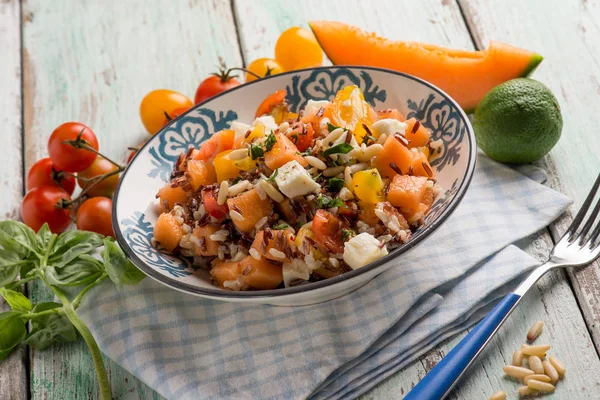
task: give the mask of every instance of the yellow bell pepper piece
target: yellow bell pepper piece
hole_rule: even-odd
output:
[[[375,204],[383,200],[383,182],[377,169],[366,170],[357,172],[353,175],[352,184],[353,192],[360,201],[361,203],[368,204]]]
[[[225,180],[232,179],[239,176],[240,170],[235,164],[233,160],[229,159],[228,155],[233,150],[227,150],[217,154],[214,160],[214,165],[217,177],[218,184]]]
[[[261,123],[257,123],[252,129],[250,133],[247,138],[245,136],[244,141],[248,143],[252,143],[255,139],[261,138],[265,136],[265,126]]]
[[[247,171],[251,169],[256,168],[258,164],[257,164],[256,160],[251,160],[253,159],[249,156],[246,157],[240,160],[234,161],[234,165],[241,170]]]
[[[314,233],[310,225],[303,225],[299,230],[294,241],[295,247],[301,247],[305,241],[305,237],[309,237],[314,240]],[[311,248],[313,252],[313,257],[317,260],[323,260],[327,258],[325,254],[323,254],[320,250]]]

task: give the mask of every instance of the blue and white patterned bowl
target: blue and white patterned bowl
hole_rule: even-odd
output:
[[[474,133],[468,119],[456,102],[438,88],[422,80],[405,74],[377,68],[359,67],[321,67],[283,73],[240,86],[198,105],[175,120],[151,138],[137,154],[122,177],[113,202],[113,225],[117,239],[133,262],[145,273],[156,280],[175,289],[195,295],[221,300],[282,305],[298,305],[315,303],[335,298],[359,287],[380,273],[397,264],[394,260],[420,243],[445,221],[461,200],[470,182],[474,170],[476,149]],[[153,226],[158,217],[155,194],[167,181],[179,154],[192,146],[197,147],[214,133],[227,127],[235,120],[252,123],[257,106],[269,94],[285,88],[288,94],[287,101],[295,113],[304,106],[308,99],[331,100],[339,89],[348,85],[356,85],[362,89],[365,98],[375,109],[398,108],[407,118],[415,117],[432,132],[433,139],[444,141],[441,150],[431,165],[435,168],[439,184],[448,191],[437,198],[424,224],[413,236],[412,240],[376,262],[334,278],[289,288],[263,291],[233,292],[213,286],[206,271],[193,269],[188,260],[161,253],[152,246]]]

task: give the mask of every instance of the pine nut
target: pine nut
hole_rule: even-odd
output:
[[[554,357],[549,357],[549,359],[548,359],[550,363],[556,370],[560,376],[562,376],[566,373],[566,369],[563,363],[559,360]]]
[[[549,383],[539,381],[532,379],[528,381],[527,386],[532,389],[534,389],[541,392],[552,392],[555,390],[555,386]]]
[[[537,393],[537,390],[531,388],[527,386],[521,386],[520,388],[519,386],[518,392],[520,396],[528,396],[533,395]]]
[[[512,358],[512,365],[517,366],[522,366],[523,358],[524,358],[523,354],[521,350],[518,350],[514,352]]]
[[[527,340],[531,342],[532,342],[541,334],[543,327],[543,322],[541,321],[536,321],[531,327],[527,334]]]
[[[522,348],[522,352],[526,355],[530,356],[534,355],[540,357],[545,357],[546,353],[551,347],[550,345],[536,345],[532,346],[526,346]]]
[[[515,378],[521,379],[529,375],[533,375],[534,373],[532,370],[522,367],[511,365],[505,365],[504,368],[504,372],[508,375]]]
[[[529,368],[535,372],[537,374],[543,374],[544,372],[544,368],[541,361],[540,357],[533,355],[528,358],[528,360]]]
[[[259,183],[268,196],[276,202],[279,203],[283,202],[285,198],[284,198],[282,194],[269,183],[262,179],[259,182]]]
[[[220,185],[217,201],[218,204],[221,205],[225,204],[226,201],[228,196],[228,191],[229,185],[227,180],[223,180]]]
[[[490,395],[489,400],[505,400],[506,398],[506,392],[505,392],[501,390],[496,392],[491,396]]]
[[[241,160],[247,157],[248,157],[248,150],[246,149],[239,149],[231,151],[228,155],[228,158],[233,161],[236,161]]]
[[[544,360],[542,363],[544,368],[545,375],[546,375],[551,379],[552,383],[556,383],[559,379],[559,375],[557,371],[553,365],[548,360]]]
[[[527,383],[530,379],[534,379],[538,381],[549,383],[551,382],[551,380],[547,375],[541,374],[533,374],[535,375],[530,375],[525,377],[523,380],[523,381],[526,385]]]

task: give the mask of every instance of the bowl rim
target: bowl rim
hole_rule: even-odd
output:
[[[339,69],[352,69],[377,71],[403,77],[417,82],[435,91],[450,102],[459,112],[461,118],[467,129],[467,136],[470,147],[465,175],[463,180],[454,197],[442,214],[428,225],[405,244],[393,250],[387,255],[371,263],[335,277],[285,288],[253,291],[229,291],[215,287],[211,288],[204,288],[192,285],[167,276],[146,265],[144,261],[139,258],[127,243],[119,224],[117,217],[117,207],[121,186],[127,173],[143,149],[149,145],[167,130],[171,124],[167,125],[155,134],[151,136],[143,146],[139,148],[120,178],[113,197],[112,216],[112,222],[116,240],[120,244],[128,258],[144,273],[162,284],[182,292],[198,296],[207,296],[224,299],[259,298],[271,298],[297,294],[323,288],[350,280],[371,271],[411,250],[428,237],[452,214],[465,195],[473,176],[476,162],[477,147],[473,128],[465,112],[455,100],[444,91],[427,81],[412,75],[397,71],[384,68],[354,65],[334,65],[307,68],[290,71],[266,77],[243,84],[214,96],[195,105],[175,119],[172,122],[184,117],[189,113],[222,96],[231,94],[250,85],[260,84],[266,80],[309,71]]]

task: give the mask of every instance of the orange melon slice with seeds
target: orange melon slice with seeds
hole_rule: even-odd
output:
[[[327,56],[335,65],[357,65],[387,68],[417,76],[439,87],[456,100],[465,111],[472,112],[486,93],[499,84],[514,78],[528,76],[542,61],[543,57],[537,53],[492,40],[488,49],[480,51],[455,50],[423,43],[390,40],[345,23],[330,21],[310,21],[309,25]]]

